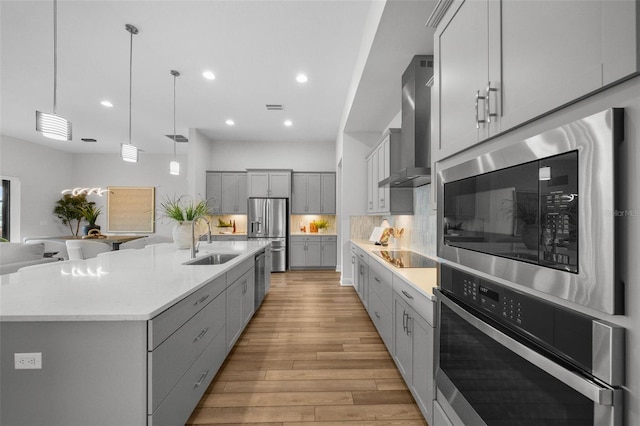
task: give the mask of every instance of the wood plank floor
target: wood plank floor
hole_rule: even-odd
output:
[[[426,423],[353,288],[339,286],[339,273],[331,271],[297,271],[273,274],[271,289],[263,304],[246,329],[188,421],[187,425],[230,425],[234,424],[284,426],[321,425],[350,425],[354,426],[377,425],[414,426]]]

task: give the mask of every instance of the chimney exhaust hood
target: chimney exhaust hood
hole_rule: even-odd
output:
[[[433,55],[415,55],[402,77],[402,124],[400,150],[400,167],[396,170],[391,170],[390,177],[379,182],[378,187],[417,187],[431,183],[430,110],[430,88],[426,85],[433,78]]]

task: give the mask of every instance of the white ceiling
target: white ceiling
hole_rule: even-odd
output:
[[[35,111],[53,112],[53,1],[0,1],[1,36],[1,130],[2,134],[72,152],[118,152],[119,144],[128,140],[129,54],[130,35],[124,24],[134,24],[141,32],[133,37],[132,143],[147,152],[172,153],[172,141],[163,135],[173,134],[173,68],[181,73],[176,82],[177,100],[177,133],[188,136],[188,128],[197,128],[214,141],[298,141],[302,143],[331,143],[335,140],[371,4],[368,0],[311,1],[307,0],[128,1],[58,0],[58,90],[57,113],[73,122],[73,142],[48,140],[35,131]],[[432,53],[431,32],[423,26],[436,1],[394,1],[388,3],[352,109],[347,130],[380,130],[400,110],[400,74],[415,53]],[[307,73],[310,81],[303,86],[294,80],[298,71]],[[284,104],[285,111],[267,111],[264,104]],[[210,82],[200,75],[206,68],[214,72],[217,78]],[[108,110],[99,103],[106,98],[116,106]],[[96,138],[98,143],[83,143],[80,138]],[[293,121],[293,127],[283,127],[285,118]],[[224,122],[231,117],[237,125],[229,127]],[[186,144],[179,144],[179,153],[186,153]]]

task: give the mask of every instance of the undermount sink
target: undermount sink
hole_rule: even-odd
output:
[[[208,255],[196,258],[183,263],[183,265],[216,265],[223,264],[237,257],[239,254],[218,254],[214,253]]]

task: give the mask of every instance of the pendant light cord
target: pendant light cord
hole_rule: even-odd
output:
[[[176,160],[176,80],[178,73],[172,73],[174,77],[173,92],[173,107],[174,105],[173,112],[173,142],[174,140],[173,148],[174,160]]]
[[[132,74],[133,40],[133,35],[134,35],[133,31],[130,31],[130,77],[129,100],[129,143],[131,146],[132,123]]]
[[[54,49],[54,56],[53,60],[54,64],[54,73],[53,96],[53,114],[56,115],[57,97],[57,0],[53,0],[53,29],[54,35],[53,33]]]

